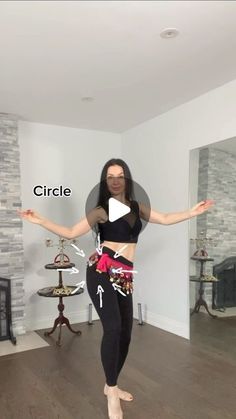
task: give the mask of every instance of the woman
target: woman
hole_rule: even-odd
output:
[[[133,263],[137,241],[142,227],[141,219],[149,222],[168,225],[180,222],[203,213],[213,205],[213,201],[209,200],[200,202],[190,210],[177,213],[162,213],[152,210],[133,200],[133,185],[130,171],[126,163],[120,159],[111,159],[105,164],[101,175],[99,197],[97,206],[88,215],[71,228],[58,225],[31,210],[19,211],[22,218],[37,224],[58,235],[68,239],[79,237],[93,229],[96,231],[99,242],[97,250],[89,259],[87,269],[87,289],[103,325],[103,336],[101,346],[101,357],[106,379],[104,391],[108,401],[108,413],[110,419],[122,419],[123,415],[119,399],[130,401],[134,398],[131,394],[118,388],[117,379],[127,357],[131,334],[133,318],[133,304],[132,300],[133,282]],[[108,218],[108,201],[111,197],[130,207],[130,212],[126,215],[111,223]]]

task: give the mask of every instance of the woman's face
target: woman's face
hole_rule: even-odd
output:
[[[118,165],[113,165],[109,167],[107,171],[106,180],[109,192],[113,195],[119,195],[124,192],[125,192],[125,180],[124,171],[122,167]]]

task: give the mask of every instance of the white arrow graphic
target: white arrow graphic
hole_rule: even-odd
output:
[[[76,254],[81,255],[79,256],[85,257],[85,255],[84,251],[78,248],[75,244],[71,243],[71,247],[72,246],[75,248],[76,252]]]
[[[102,255],[102,247],[96,247],[96,250],[99,255]]]
[[[128,244],[125,245],[115,253],[114,258],[115,258],[119,257],[124,249],[127,248]]]
[[[69,269],[63,269],[61,268],[56,270],[59,271],[66,271],[70,273],[70,274],[79,273],[79,270],[75,267],[73,267]]]
[[[138,271],[134,270],[126,270],[121,267],[117,268],[112,268],[112,272],[115,273],[120,273],[127,272],[134,273],[138,273]]]
[[[71,293],[71,294],[75,294],[80,288],[84,288],[85,282],[86,281],[80,281],[82,282],[76,284],[75,283],[76,287]]]
[[[102,298],[102,294],[104,291],[101,285],[98,285],[97,292],[97,294],[100,294],[100,308],[104,307],[103,306]]]
[[[122,292],[120,288],[122,287],[114,283],[112,285],[115,291],[117,291],[123,295],[124,296],[128,296],[126,294]]]
[[[100,233],[98,233],[98,238],[97,239],[98,243],[98,247],[96,247],[96,250],[99,255],[102,255],[102,249],[100,241]]]

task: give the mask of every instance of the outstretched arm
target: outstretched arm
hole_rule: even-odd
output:
[[[187,220],[191,218],[199,215],[203,213],[213,206],[214,202],[213,200],[205,200],[207,201],[202,201],[190,209],[182,212],[170,213],[162,213],[149,209],[142,204],[139,204],[140,212],[140,217],[149,222],[152,223],[167,225],[174,224]]]
[[[18,213],[21,217],[21,218],[36,224],[40,225],[49,231],[57,235],[67,239],[72,239],[83,235],[89,232],[93,226],[98,222],[103,219],[103,210],[100,208],[94,208],[88,215],[88,216],[81,219],[78,223],[71,227],[67,227],[59,225],[48,219],[44,217],[38,213],[32,210],[20,211],[18,209]]]
[[[89,232],[91,228],[88,222],[86,217],[82,218],[77,224],[71,227],[66,227],[56,224],[50,220],[46,219],[40,224],[43,227],[49,231],[56,234],[57,235],[63,237],[67,239],[73,239],[77,237],[81,236]]]

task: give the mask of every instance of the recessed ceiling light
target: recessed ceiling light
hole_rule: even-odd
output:
[[[163,30],[160,34],[161,37],[167,39],[176,37],[179,33],[177,29],[175,28],[167,28]]]
[[[82,96],[81,101],[86,102],[90,102],[94,101],[94,98],[92,97],[83,97]]]

